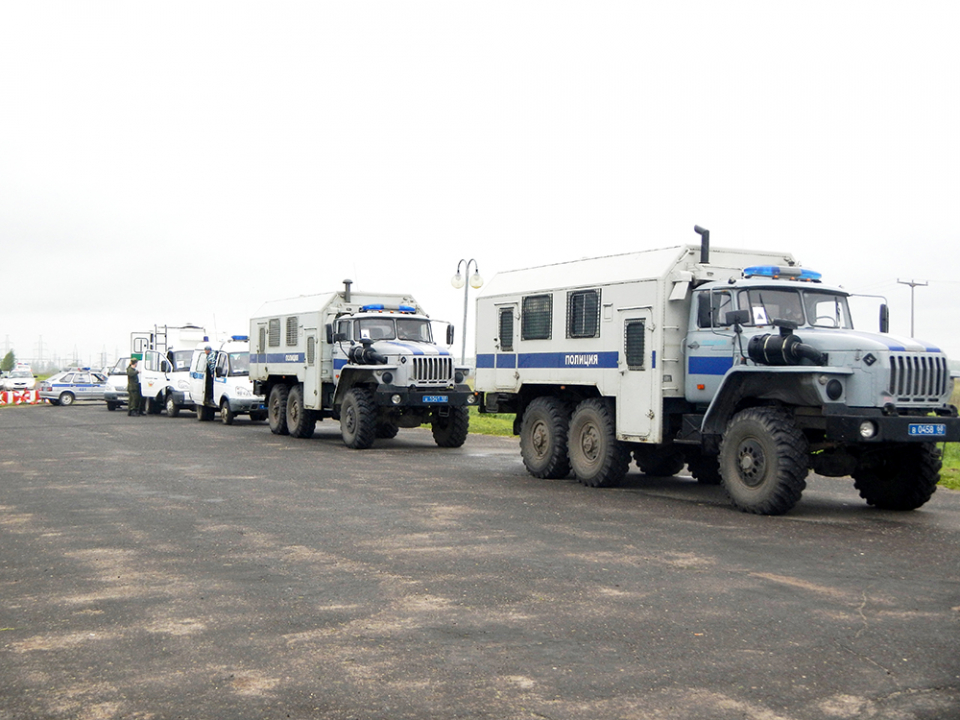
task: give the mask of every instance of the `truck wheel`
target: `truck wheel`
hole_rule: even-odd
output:
[[[148,398],[147,403],[147,413],[153,415],[160,414],[163,408],[163,404],[159,400],[155,398]]]
[[[63,406],[69,406],[73,404],[75,400],[75,396],[69,392],[64,392],[59,396],[58,403]]]
[[[440,447],[452,448],[461,447],[467,438],[469,430],[469,410],[465,407],[451,407],[449,416],[439,417],[432,423],[432,433],[436,444]]]
[[[397,436],[400,427],[395,423],[391,422],[381,422],[376,425],[376,437],[379,439],[391,439]]]
[[[776,407],[757,407],[744,410],[733,417],[723,436],[720,454],[720,469],[725,489],[735,507],[746,512],[768,515],[779,515],[787,512],[799,501],[806,484],[808,444],[804,435],[787,412]]]
[[[236,416],[236,414],[231,410],[228,398],[224,398],[221,400],[220,411],[220,418],[223,424],[228,425],[232,425]]]
[[[569,456],[571,467],[579,482],[592,487],[609,487],[619,485],[629,468],[630,456],[629,450],[616,439],[614,416],[604,399],[593,398],[582,401],[571,416],[568,439]]]
[[[942,462],[939,450],[931,442],[884,448],[865,455],[852,474],[856,488],[867,503],[880,509],[902,511],[914,510],[927,502],[933,494],[939,481]]]
[[[528,472],[535,477],[546,479],[557,479],[566,477],[570,471],[570,462],[568,454],[568,436],[570,415],[566,405],[559,398],[543,396],[533,399],[524,411],[520,431],[520,447],[522,459]]]
[[[636,464],[644,474],[656,477],[672,477],[683,469],[685,462],[682,452],[675,447],[650,446],[634,450],[633,454]]]
[[[268,418],[270,430],[273,434],[284,435],[288,434],[286,418],[286,409],[288,394],[288,387],[282,384],[278,384],[273,386],[270,392],[268,402]]]
[[[374,403],[369,391],[363,388],[356,387],[347,392],[340,410],[341,433],[344,444],[353,449],[365,449],[371,447],[376,437],[376,416]]]
[[[720,485],[722,481],[719,464],[719,457],[716,455],[704,453],[700,451],[689,451],[686,455],[686,460],[690,473],[700,484],[707,485]]]
[[[178,417],[180,410],[179,406],[175,403],[173,393],[167,393],[165,401],[165,407],[168,417],[173,418]]]
[[[286,407],[286,424],[289,435],[298,438],[311,438],[315,430],[316,420],[312,412],[304,407],[302,384],[296,384],[289,389]]]

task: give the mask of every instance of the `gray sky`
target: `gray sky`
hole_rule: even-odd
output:
[[[896,280],[927,281],[916,292],[916,332],[960,359],[957,267],[960,193],[960,3],[954,2],[495,2],[156,2],[86,2],[5,2],[0,9],[0,350],[10,345],[20,357],[53,356],[90,362],[124,353],[132,330],[191,321],[223,333],[246,332],[249,318],[264,301],[337,289],[347,276],[361,289],[413,293],[432,315],[462,324],[463,294],[449,285],[459,260],[474,258],[488,280],[498,270],[698,241],[693,224],[709,227],[714,245],[788,250],[832,284],[889,297],[894,332],[910,332],[910,289]]]

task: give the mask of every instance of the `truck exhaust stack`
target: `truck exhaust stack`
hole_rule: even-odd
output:
[[[709,253],[710,231],[695,224],[694,231],[701,236],[701,250],[700,263],[705,264],[709,263],[709,259],[710,251]]]

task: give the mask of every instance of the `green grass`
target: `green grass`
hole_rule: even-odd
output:
[[[475,406],[470,409],[470,432],[483,435],[504,436],[513,436],[513,424],[514,416],[511,414],[481,414]]]

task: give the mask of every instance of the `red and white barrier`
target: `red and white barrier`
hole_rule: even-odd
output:
[[[0,405],[8,405],[36,404],[43,402],[39,397],[39,391],[35,390],[21,390],[19,391],[0,391]]]

